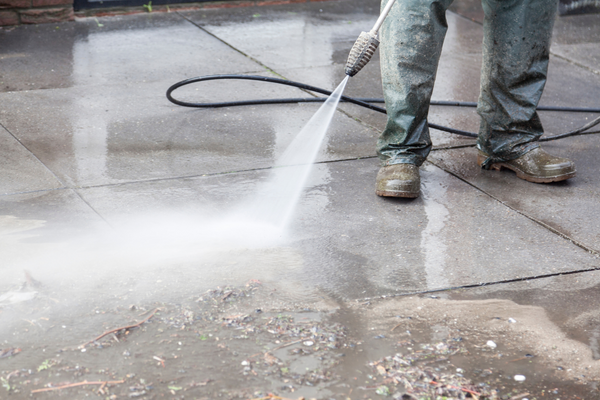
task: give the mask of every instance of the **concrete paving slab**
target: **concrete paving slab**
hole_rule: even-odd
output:
[[[269,167],[286,146],[290,138],[315,109],[315,105],[293,106],[270,107],[267,116],[260,107],[231,110],[187,110],[173,107],[157,96],[167,85],[161,76],[143,68],[156,53],[142,51],[133,72],[133,83],[139,78],[139,72],[147,72],[150,81],[142,85],[106,85],[109,76],[103,70],[74,65],[72,75],[81,77],[82,86],[66,89],[4,94],[10,105],[2,114],[2,122],[68,185],[78,187],[167,179]],[[316,56],[309,64],[291,68],[297,62],[289,48],[286,57],[265,58],[290,74],[336,68],[328,77],[330,83],[341,78],[339,68],[356,34],[332,19],[338,3],[323,5],[325,12],[313,4],[304,5],[305,11],[295,15],[285,8],[268,9],[256,17],[251,9],[238,10],[220,21],[213,18],[211,27],[225,39],[239,40],[240,50],[265,54],[265,40],[251,40],[247,37],[237,38],[237,24],[255,26],[254,34],[277,31],[279,17],[285,22],[307,27],[307,41],[299,47]],[[89,19],[82,22],[89,29],[108,28],[104,31],[84,34],[91,46],[92,60],[104,51],[112,51],[110,43],[117,39],[132,39],[132,47],[116,48],[113,57],[102,58],[93,66],[109,66],[107,72],[126,60],[144,29],[166,29],[177,35],[188,32],[191,25],[176,15],[163,14],[155,17],[139,16],[132,17],[135,28],[131,30],[128,17],[98,21]],[[449,14],[452,24],[444,55],[448,64],[448,77],[440,79],[436,90],[442,94],[470,97],[477,92],[471,76],[475,76],[476,43],[480,31],[477,25]],[[319,160],[335,160],[360,157],[370,154],[375,138],[374,131],[339,115]],[[585,89],[592,99],[595,95],[595,86],[589,84],[589,78],[560,61],[552,60],[563,72],[550,84],[544,98],[564,101],[561,91],[571,77],[578,77],[570,86]],[[466,110],[438,113],[450,122],[473,126],[474,121]],[[268,96],[279,94],[287,98],[288,89],[271,89],[261,85],[246,90]],[[373,175],[355,189],[371,196]],[[436,286],[417,279],[407,290],[417,290]],[[218,92],[226,98],[241,89],[219,87]],[[185,13],[187,18],[203,21],[207,17],[196,12]],[[248,130],[248,121],[253,121],[251,141],[240,139]],[[35,109],[42,116],[32,120],[24,117],[28,110]],[[336,33],[320,42],[323,26]],[[367,83],[377,80],[377,68],[369,70]],[[357,15],[363,9],[353,3],[355,8],[343,15]],[[585,99],[573,90],[568,96],[573,101]],[[370,7],[364,18],[369,19],[376,15],[376,8]],[[283,36],[280,48],[289,47],[291,39]],[[198,125],[207,124],[210,128],[198,136]],[[466,65],[474,70],[462,75],[458,71]],[[446,152],[437,152],[433,162],[441,160]],[[420,247],[423,239],[418,239],[407,247]],[[405,272],[400,272],[394,286],[403,281]],[[173,180],[147,183],[169,185]],[[475,280],[485,281],[484,276],[474,274]],[[457,55],[458,49],[468,49],[464,55]],[[183,96],[195,96],[193,88]],[[240,55],[251,67],[256,64]],[[548,117],[550,121],[560,121],[560,117]],[[94,79],[83,76],[90,70]],[[130,81],[124,75],[115,80]],[[118,186],[126,192],[132,186]],[[406,225],[420,225],[411,219]],[[166,69],[168,65],[158,65],[156,69]],[[188,47],[190,42],[184,41],[181,47]],[[136,208],[124,208],[126,214]],[[239,54],[230,49],[227,54]],[[98,86],[90,93],[90,86]],[[148,205],[158,206],[160,201]],[[232,64],[229,59],[222,64]],[[95,188],[100,191],[111,188]],[[471,150],[460,150],[466,154]]]
[[[540,102],[543,105],[574,107],[586,107],[599,108],[600,88],[600,75],[594,73],[581,67],[575,66],[568,60],[563,60],[558,57],[552,57],[549,68],[547,84]],[[592,116],[595,114],[581,114],[583,118]],[[540,112],[541,115],[552,115],[555,113]]]
[[[562,17],[558,18],[555,24],[552,48],[552,53],[569,60],[572,62],[585,67],[600,75],[600,14],[590,14]]]
[[[355,183],[333,180],[329,210],[339,209],[344,211],[331,216],[335,220],[326,227],[313,228],[313,236],[320,240],[308,240],[306,249],[320,247],[325,249],[335,271],[337,292],[352,294],[357,289],[386,294],[397,292],[463,285],[467,282],[475,283],[534,275],[544,271],[568,269],[580,263],[589,267],[598,261],[586,253],[534,226],[487,197],[481,196],[434,168],[423,168],[423,199],[418,201],[388,201],[376,198],[371,193],[376,166],[370,163],[368,169],[352,163]],[[332,235],[329,243],[325,244],[319,234],[322,229],[340,233],[338,238]],[[349,204],[343,194],[348,184],[357,197]],[[317,265],[324,262],[322,256],[311,258],[308,265]],[[553,246],[561,246],[562,251],[554,251]],[[336,260],[345,259],[343,266]]]
[[[475,151],[471,149],[435,152],[431,156],[430,160],[446,168],[481,189],[496,196],[507,204],[545,223],[586,246],[597,251],[600,249],[598,217],[591,205],[596,201],[598,184],[595,178],[595,164],[592,160],[597,152],[597,135],[586,136],[547,143],[543,147],[556,154],[571,158],[575,161],[579,175],[571,182],[548,185],[533,185],[517,179],[512,173],[503,172],[482,171],[475,165]],[[598,75],[557,57],[551,57],[548,81],[540,104],[573,107],[594,107],[600,95],[600,81]],[[539,112],[546,130],[550,134],[564,133],[581,126],[595,118],[594,114]],[[505,187],[511,187],[511,191],[507,192]],[[590,203],[590,208],[581,206]]]
[[[255,270],[256,279],[288,281],[290,286],[321,287],[335,297],[350,299],[445,288],[533,276],[594,267],[598,259],[570,242],[511,210],[489,196],[430,165],[422,169],[423,183],[423,198],[415,201],[382,199],[374,195],[374,177],[378,168],[376,159],[317,164],[298,207],[284,247],[293,249],[295,263],[288,269],[284,262],[275,267],[265,267],[264,273]],[[249,199],[267,175],[267,170],[180,180],[137,183],[128,185],[83,189],[79,191],[87,202],[115,227],[126,217],[141,213],[182,212],[192,220],[196,216],[226,221],[226,216],[241,207],[244,214],[253,215]]]
[[[150,13],[121,17],[84,18],[70,23],[39,25],[34,27],[18,26],[11,30],[0,30],[0,40],[8,45],[0,48],[0,58],[5,66],[2,73],[1,91],[28,90],[127,83],[140,83],[168,79],[175,81],[194,76],[224,73],[265,71],[262,67],[229,47],[175,13]]]
[[[557,45],[553,46],[553,53],[570,61],[586,67],[591,71],[597,74],[600,74],[600,68],[597,66],[600,65],[600,55],[598,49],[600,47],[599,43],[584,43],[586,44],[568,45]]]
[[[598,66],[600,62],[599,48],[598,44],[600,40],[600,14],[588,14],[585,15],[558,16],[555,22],[553,36],[553,41],[551,49],[551,53],[559,56],[599,73]],[[482,25],[484,17],[483,11],[480,0],[455,0],[451,6],[450,10]]]
[[[600,271],[591,271],[589,272],[555,276],[532,280],[495,285],[484,287],[472,288],[465,290],[449,292],[447,298],[452,299],[489,299],[493,298],[510,300],[522,305],[532,305],[542,307],[548,314],[550,318],[558,324],[566,327],[567,321],[577,319],[582,315],[597,311],[598,286],[600,282]],[[446,297],[442,292],[441,297]]]
[[[73,47],[83,27],[81,24],[72,24],[60,23],[61,24],[26,25],[0,30],[0,40],[3,44],[0,50],[0,60],[3,66],[0,78],[0,92],[43,89],[62,87],[68,87],[72,85],[72,75]]]
[[[0,159],[0,169],[2,172],[2,178],[0,181],[0,195],[10,193],[25,192],[43,190],[61,188],[63,184],[29,151],[2,127],[0,125],[0,148],[3,149],[3,155]]]
[[[98,224],[106,227],[106,223],[75,191],[68,189],[59,189],[55,190],[47,190],[28,193],[0,196],[0,216],[12,219],[16,218],[23,221],[37,221],[41,224],[34,224],[36,231],[29,233],[38,234],[43,240],[52,242],[56,237],[51,236],[57,232],[68,229],[78,231],[88,229],[93,225]],[[44,237],[45,233],[49,235]]]
[[[371,28],[376,18],[372,15],[356,14],[344,14],[329,18],[315,11],[324,4],[313,4],[310,12],[287,13],[286,8],[272,10],[275,15],[261,16],[241,22],[234,18],[227,22],[215,22],[203,12],[183,13],[189,18],[211,33],[274,70],[293,68],[310,68],[331,65],[334,57],[339,57],[338,51],[341,46],[346,47],[350,38],[354,37],[350,47],[356,39],[361,30],[367,30]],[[252,15],[253,8],[243,9],[247,15]]]
[[[450,7],[449,10],[475,22],[482,24],[483,23],[484,15],[482,6],[481,1],[477,0],[455,0]]]
[[[553,35],[553,44],[560,45],[590,43],[596,43],[600,42],[600,27],[598,23],[600,16],[599,14],[583,14],[581,15],[574,15],[562,17],[559,17],[555,23]]]
[[[587,248],[596,252],[600,252],[600,216],[595,205],[599,195],[598,189],[597,168],[594,162],[599,148],[596,136],[582,136],[545,144],[544,148],[551,153],[570,158],[575,161],[577,169],[577,177],[565,182],[552,184],[533,184],[516,178],[514,173],[506,171],[483,171],[475,163],[476,153],[475,149],[462,149],[439,151],[432,154],[431,160],[487,193],[492,195],[511,207],[549,226]]]
[[[318,104],[240,107],[225,109],[189,109],[172,105],[163,95],[172,82],[162,81],[140,85],[109,85],[97,86],[92,90],[89,86],[30,92],[14,92],[0,95],[7,100],[0,116],[3,125],[24,144],[68,186],[88,186],[151,179],[159,179],[270,167],[318,108]],[[375,133],[339,112],[332,126],[329,143],[324,146],[318,160],[328,160],[361,157],[372,154]],[[228,101],[245,98],[240,93],[251,93],[250,97],[303,97],[302,92],[294,88],[257,83],[244,83],[236,82],[197,87],[201,90],[208,86],[209,95],[195,95],[196,88],[174,92],[182,100],[207,101]],[[36,110],[34,118],[29,110]]]
[[[78,237],[96,229],[107,227],[107,223],[72,190],[64,189],[57,190],[46,190],[29,193],[0,196],[0,275],[2,276],[1,291],[5,291],[23,279],[24,270],[32,266],[37,270],[44,271],[47,266],[53,263],[55,256],[66,250],[61,244],[74,237]],[[86,262],[82,259],[77,268],[83,268]]]

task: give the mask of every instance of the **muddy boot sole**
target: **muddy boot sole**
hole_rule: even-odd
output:
[[[411,198],[415,198],[419,197],[419,192],[416,193],[412,192],[390,191],[384,191],[376,190],[376,195],[383,197],[390,197]]]

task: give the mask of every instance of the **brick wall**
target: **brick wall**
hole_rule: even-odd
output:
[[[0,0],[0,26],[24,24],[32,24],[56,22],[72,20],[74,18],[73,7],[73,0]]]

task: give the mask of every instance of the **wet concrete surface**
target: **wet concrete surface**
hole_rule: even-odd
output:
[[[270,167],[298,131],[318,109],[317,105],[293,105],[257,106],[233,109],[199,110],[176,108],[166,100],[163,93],[173,82],[162,81],[140,85],[114,85],[98,86],[92,92],[88,86],[39,92],[15,92],[3,94],[7,104],[3,111],[5,128],[38,158],[47,165],[60,181],[69,186],[91,186],[152,179],[172,178]],[[376,132],[339,114],[318,160],[333,160],[369,156],[372,152],[372,142],[376,137]],[[209,89],[218,88],[218,102],[239,95],[240,86],[254,98],[281,97],[302,97],[302,93],[291,88],[257,83],[225,84],[218,86],[207,84]],[[184,101],[191,95],[182,89],[174,95]],[[200,95],[195,101],[207,101],[206,95]],[[37,119],[26,118],[35,109]],[[32,186],[27,190],[39,190],[39,186]],[[9,169],[23,170],[14,164]]]
[[[472,168],[467,162],[456,168],[451,166],[455,161],[472,159],[477,155],[473,149],[461,150],[453,150],[436,153],[432,159],[441,166],[474,184],[481,190],[491,195],[508,206],[515,209],[534,220],[544,224],[590,251],[597,252],[600,248],[599,224],[594,221],[599,210],[585,205],[597,204],[598,192],[593,186],[597,176],[596,169],[588,161],[595,156],[598,146],[593,136],[587,137],[571,138],[556,144],[543,146],[550,152],[575,159],[577,166],[578,180],[550,185],[536,185],[532,187],[513,181],[514,175],[503,171],[483,171],[478,168]],[[505,186],[511,184],[511,193],[506,193]]]
[[[373,191],[378,165],[373,146],[386,117],[348,104],[340,104],[288,230],[284,234],[254,219],[253,196],[267,182],[278,157],[318,108],[316,104],[256,106],[199,110],[179,107],[167,102],[164,91],[178,80],[201,75],[233,73],[284,77],[333,90],[344,77],[343,67],[349,50],[360,31],[370,29],[378,14],[378,2],[349,0],[78,19],[70,23],[0,29],[0,167],[0,350],[15,353],[0,359],[3,398],[29,398],[31,391],[64,382],[126,380],[112,385],[35,393],[40,399],[73,396],[97,398],[268,398],[269,391],[285,398],[374,398],[405,393],[409,387],[397,384],[410,373],[400,368],[410,356],[416,372],[446,373],[456,385],[472,391],[498,390],[498,398],[597,399],[600,363],[598,300],[600,231],[597,133],[544,144],[546,150],[575,160],[578,176],[564,183],[539,185],[519,180],[509,171],[483,171],[476,167],[473,140],[433,131],[436,148],[422,169],[422,196],[415,200],[378,198]],[[542,104],[599,107],[600,79],[597,69],[599,15],[560,17],[555,26],[549,79]],[[440,100],[477,101],[482,37],[480,5],[457,0],[448,14],[449,28],[433,98]],[[211,82],[176,90],[176,98],[194,101],[311,96],[297,89],[251,82]],[[479,121],[474,109],[433,106],[430,121],[476,132]],[[378,56],[348,84],[345,95],[381,98]],[[544,112],[540,115],[548,133],[566,132],[596,117],[592,114]],[[109,329],[141,321],[157,307],[161,310],[139,329],[127,329],[91,344],[84,353],[78,346]],[[418,354],[431,354],[436,365],[427,368]],[[527,376],[522,385],[512,377]]]

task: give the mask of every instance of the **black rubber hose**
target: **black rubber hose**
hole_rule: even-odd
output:
[[[297,82],[276,78],[248,75],[211,75],[187,79],[174,84],[166,92],[167,99],[177,105],[198,108],[214,108],[253,105],[279,104],[323,102],[328,98],[293,98],[271,99],[237,101],[210,103],[196,103],[180,101],[172,97],[172,92],[181,87],[194,83],[213,80],[252,80],[285,85],[323,94],[329,96],[332,92],[321,88]],[[348,102],[382,113],[386,114],[386,110],[370,103],[384,103],[384,99],[370,98],[356,98],[341,96],[340,102]],[[560,139],[581,134],[600,123],[600,116],[589,123],[570,132],[542,138],[538,141],[547,141]],[[537,110],[542,111],[573,112],[600,113],[600,108],[563,107],[547,106],[538,106]],[[430,123],[431,128],[463,136],[476,138],[478,134]],[[438,106],[476,107],[478,103],[472,102],[444,101],[431,101],[429,105]]]

